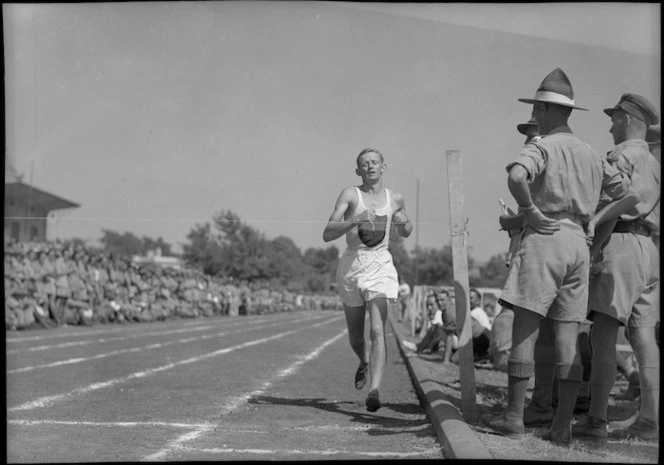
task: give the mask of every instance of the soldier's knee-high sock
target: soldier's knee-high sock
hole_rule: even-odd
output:
[[[591,332],[591,337],[593,354],[592,359],[592,367],[590,375],[590,388],[591,400],[588,415],[603,420],[607,420],[607,409],[611,391],[615,383],[616,369],[617,371],[616,351],[615,347],[619,322],[601,314],[597,314]]]
[[[583,366],[580,364],[557,364],[556,369],[559,397],[555,416],[552,423],[552,430],[570,429],[574,409],[583,374]]]
[[[660,368],[658,364],[657,366],[641,366],[639,373],[641,403],[640,408],[639,417],[651,420],[658,423],[660,384]]]
[[[613,362],[609,354],[605,354],[607,357],[594,357],[593,365],[591,370],[590,383],[591,400],[588,415],[599,419],[606,420],[608,404],[611,391],[615,383],[616,364],[615,363],[615,349],[613,352]]]
[[[556,365],[555,361],[556,359],[555,346],[545,346],[543,347],[536,345],[534,354],[535,364],[534,370],[535,382],[532,397],[532,403],[540,410],[552,410],[552,395],[555,384]]]
[[[641,402],[639,414],[640,418],[651,420],[658,424],[659,406],[660,382],[660,369],[659,350],[655,344],[650,345],[646,343],[637,346],[635,353],[639,367],[639,379],[641,394]]]
[[[534,375],[535,370],[535,366],[534,362],[524,361],[520,360],[508,359],[508,404],[505,416],[507,419],[522,421],[526,394],[529,378]]]

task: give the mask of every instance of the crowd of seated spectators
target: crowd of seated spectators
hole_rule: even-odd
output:
[[[302,295],[280,289],[270,289],[256,285],[208,276],[194,269],[163,267],[156,265],[139,265],[127,258],[116,257],[102,251],[77,244],[57,241],[53,242],[27,243],[5,242],[5,317],[7,330],[65,325],[161,321],[176,318],[193,318],[201,316],[257,314],[292,311],[298,309],[342,309],[341,303],[336,295]]]

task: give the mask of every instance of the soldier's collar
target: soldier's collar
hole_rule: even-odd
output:
[[[543,137],[550,136],[559,133],[567,133],[572,134],[572,130],[566,125],[562,125],[555,128],[545,135],[541,136]]]
[[[632,138],[634,139],[629,139],[622,142],[616,145],[614,149],[615,151],[615,149],[627,146],[644,146],[647,151],[648,147],[648,143],[643,139],[636,139]]]

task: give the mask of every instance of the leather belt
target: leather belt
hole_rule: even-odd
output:
[[[545,216],[556,220],[567,219],[571,221],[580,226],[583,226],[583,222],[581,218],[578,214],[570,212],[562,211],[564,212],[542,212]]]
[[[631,233],[645,236],[650,237],[652,233],[651,229],[646,223],[636,220],[634,221],[618,221],[613,229],[613,233]]]

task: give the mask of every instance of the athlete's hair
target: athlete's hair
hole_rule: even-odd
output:
[[[384,158],[382,154],[382,153],[375,149],[371,148],[366,148],[360,152],[356,159],[356,163],[359,168],[359,163],[360,159],[364,154],[373,152],[374,153],[378,154],[381,160],[381,163],[384,163]]]

